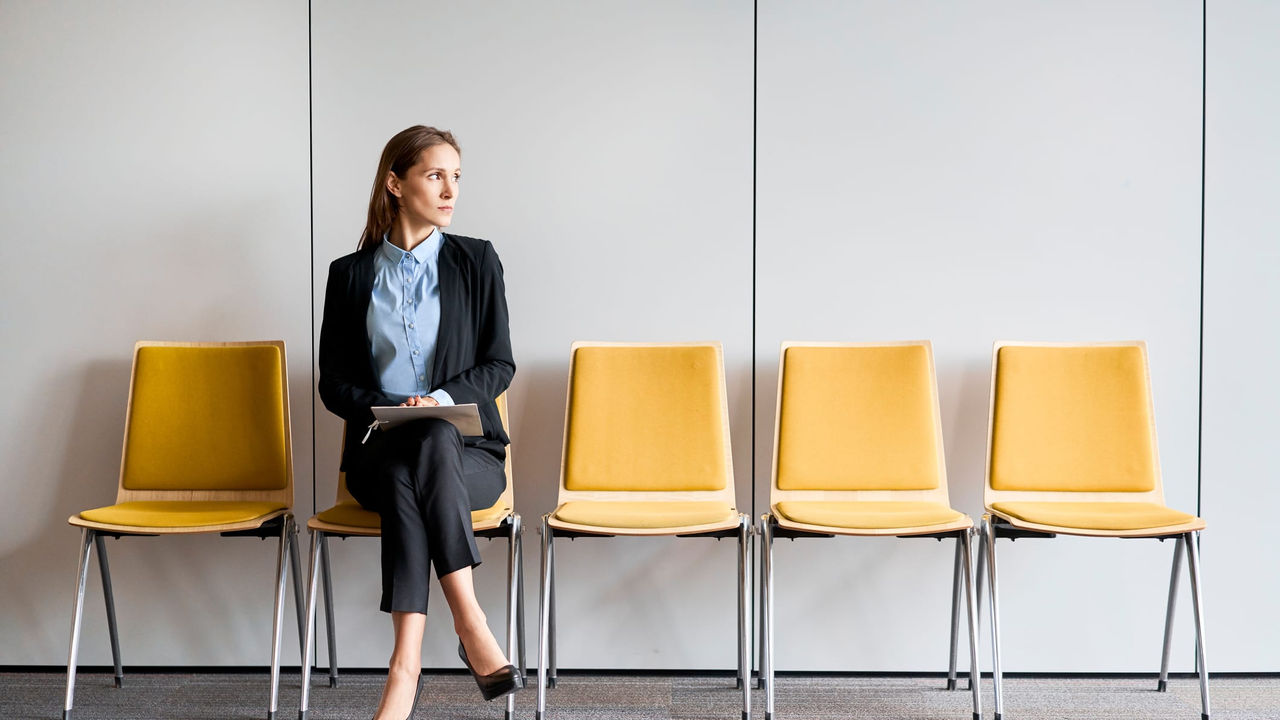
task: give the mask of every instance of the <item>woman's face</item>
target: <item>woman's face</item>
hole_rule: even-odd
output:
[[[388,174],[387,189],[399,198],[400,212],[405,213],[414,224],[424,223],[443,228],[450,225],[455,202],[459,193],[460,167],[460,156],[452,146],[447,144],[437,144],[422,151],[417,163],[410,168],[403,177],[397,177],[393,172]]]

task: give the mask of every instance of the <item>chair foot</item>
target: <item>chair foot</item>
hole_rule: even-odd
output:
[[[71,720],[72,714],[72,710],[64,710],[62,716],[63,720]]]
[[[1206,713],[1202,713],[1202,720],[1208,720],[1210,719],[1210,715]]]
[[[736,681],[735,689],[737,690],[741,690],[743,686],[743,682],[742,678],[737,678]]]
[[[1002,718],[1002,714],[1000,713],[995,713],[995,720],[1001,720]]]
[[[336,677],[329,677],[329,688],[337,688],[339,683],[338,678]]]
[[[541,711],[535,711],[535,720],[542,720],[543,716],[543,712]]]
[[[981,720],[981,716],[979,713],[975,712],[974,714],[973,712],[973,720]]]
[[[547,679],[547,685],[548,689],[554,689],[557,685],[557,680],[554,676]]]
[[[1157,692],[1167,692],[1167,680],[1159,680],[1158,685]]]
[[[267,720],[276,720],[276,711],[269,711],[267,716]]]
[[[749,720],[749,715],[747,711],[743,711],[742,714],[742,720]]]
[[[299,720],[308,720],[309,710],[304,711],[299,711]]]
[[[504,710],[504,720],[513,720],[512,716],[512,712],[509,710]]]
[[[114,684],[115,688],[122,688],[123,680],[123,675],[116,675],[114,679]]]
[[[766,711],[765,716],[765,720],[772,720],[772,712]]]
[[[948,678],[946,689],[949,691],[954,691],[957,686],[957,682],[955,678]]]

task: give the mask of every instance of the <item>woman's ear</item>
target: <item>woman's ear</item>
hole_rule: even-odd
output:
[[[393,171],[388,171],[385,186],[388,191],[397,198],[401,198],[401,182],[400,180]]]

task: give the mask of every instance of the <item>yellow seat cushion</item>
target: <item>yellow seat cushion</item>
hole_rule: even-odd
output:
[[[1034,524],[1078,529],[1127,531],[1181,525],[1197,520],[1195,516],[1154,503],[1130,502],[1002,502],[993,504],[992,509],[1000,515]]]
[[[122,477],[123,488],[133,490],[277,490],[286,488],[289,478],[283,359],[280,349],[272,344],[222,347],[142,346],[136,352],[127,425]]]
[[[964,518],[963,514],[941,503],[913,501],[786,501],[777,503],[776,510],[782,517],[797,523],[852,529],[878,529],[909,528],[949,524]]]
[[[381,524],[379,514],[365,509],[356,502],[342,502],[327,510],[317,513],[316,518],[321,521],[330,524],[369,529],[380,529]],[[492,522],[503,518],[510,512],[510,508],[500,502],[492,507],[471,512],[471,519],[473,524]]]
[[[187,528],[224,525],[247,522],[286,508],[283,504],[274,502],[194,501],[131,501],[81,512],[80,517],[88,521],[107,524],[145,528]]]
[[[569,490],[644,491],[693,491],[725,489],[731,477],[721,356],[717,344],[686,346],[583,346],[573,351],[564,470],[564,487]]]
[[[1145,351],[1141,345],[1068,347],[1006,346],[998,349],[991,445],[990,486],[995,490],[1147,492],[1155,488],[1157,479],[1154,422],[1152,417]]]
[[[610,502],[585,501],[573,501],[562,504],[553,514],[557,519],[567,523],[606,528],[650,529],[705,525],[736,522],[737,514],[735,508],[720,502],[706,501],[652,502],[624,501]]]
[[[785,348],[777,447],[777,487],[782,490],[925,490],[939,487],[942,445],[938,436],[937,406],[929,347],[923,344],[886,346],[793,346]]]

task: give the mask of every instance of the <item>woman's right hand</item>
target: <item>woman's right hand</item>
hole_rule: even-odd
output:
[[[414,396],[399,405],[401,407],[426,406],[438,406],[439,402],[434,398],[426,396]]]

